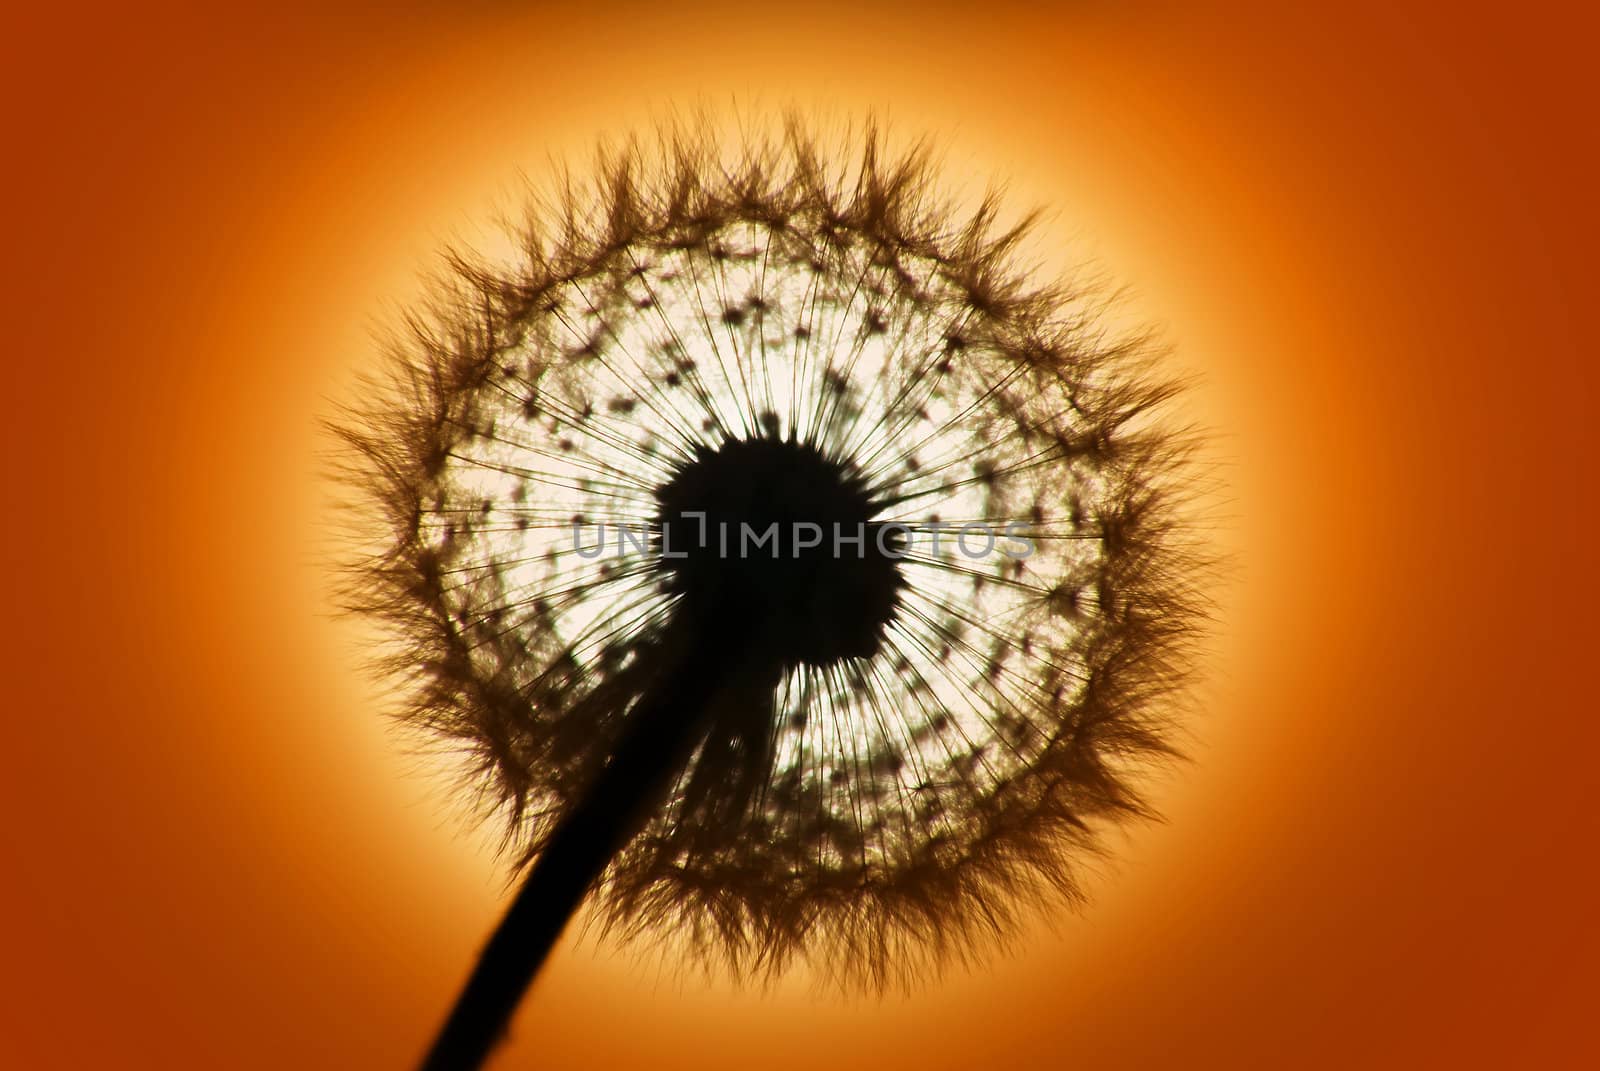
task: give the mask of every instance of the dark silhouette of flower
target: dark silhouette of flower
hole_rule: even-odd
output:
[[[1038,283],[1016,261],[1026,226],[1001,230],[993,196],[959,219],[939,194],[926,148],[893,155],[874,131],[829,147],[796,123],[727,155],[710,134],[674,127],[654,146],[603,150],[592,185],[572,183],[520,233],[521,263],[509,269],[454,255],[451,276],[396,349],[396,372],[340,430],[357,452],[349,474],[382,512],[383,544],[351,573],[350,604],[389,623],[398,642],[385,667],[409,680],[406,723],[473,756],[475,786],[502,810],[520,863],[539,860],[559,828],[596,792],[646,697],[686,663],[710,685],[646,807],[631,808],[589,892],[604,921],[624,934],[682,933],[693,951],[740,974],[779,972],[798,956],[847,984],[878,988],[1002,934],[1020,903],[1080,896],[1076,868],[1104,823],[1147,813],[1134,784],[1143,765],[1170,754],[1169,711],[1201,620],[1200,565],[1183,525],[1190,437],[1164,422],[1175,384],[1157,373],[1147,339],[1110,337],[1094,290]],[[818,548],[790,527],[809,520],[822,529]],[[778,543],[749,545],[772,524]]]

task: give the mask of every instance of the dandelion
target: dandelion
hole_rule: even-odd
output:
[[[603,925],[623,935],[678,934],[692,954],[741,976],[777,974],[799,960],[846,985],[876,990],[992,944],[1025,904],[1080,899],[1079,865],[1105,824],[1147,812],[1134,785],[1143,766],[1170,753],[1167,701],[1183,675],[1200,611],[1195,557],[1180,534],[1187,438],[1162,423],[1175,386],[1155,373],[1146,341],[1109,337],[1092,292],[1034,281],[1016,254],[1027,227],[1000,228],[994,197],[961,217],[939,196],[927,148],[892,154],[873,130],[830,147],[796,123],[727,154],[710,134],[682,129],[600,154],[596,176],[530,216],[513,269],[454,256],[452,276],[397,349],[396,374],[339,429],[354,451],[349,475],[382,515],[381,545],[352,572],[349,603],[389,624],[396,642],[385,666],[409,681],[403,722],[471,757],[471,785],[502,813],[524,883],[432,1054],[429,1067],[474,1066],[493,1044],[550,946],[585,897]]]

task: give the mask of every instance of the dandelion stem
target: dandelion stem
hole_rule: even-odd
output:
[[[561,820],[482,954],[423,1065],[423,1071],[465,1071],[481,1067],[495,1044],[504,1037],[518,1003],[589,889],[649,817],[655,803],[667,791],[706,732],[705,713],[737,658],[718,645],[700,642],[639,701],[612,756],[585,797]]]

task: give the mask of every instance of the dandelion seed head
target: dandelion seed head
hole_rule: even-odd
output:
[[[1096,297],[1035,280],[1015,263],[1021,231],[1000,229],[993,199],[958,217],[941,198],[927,152],[891,154],[873,131],[829,148],[794,122],[783,137],[749,142],[731,159],[709,137],[681,129],[601,155],[595,178],[529,223],[515,269],[455,259],[453,279],[397,348],[396,375],[342,431],[358,453],[353,477],[377,492],[385,542],[352,573],[351,604],[390,623],[399,644],[388,665],[411,679],[406,722],[472,755],[474,784],[503,810],[517,857],[529,860],[603,767],[631,706],[657,678],[685,614],[720,620],[763,668],[721,697],[710,729],[662,805],[610,866],[594,895],[603,920],[623,934],[686,933],[690,949],[741,974],[781,972],[798,956],[845,982],[875,987],[988,943],[1026,902],[1079,895],[1080,864],[1106,822],[1146,813],[1135,786],[1143,766],[1170,752],[1169,700],[1184,674],[1201,611],[1196,558],[1180,536],[1186,441],[1162,423],[1173,392],[1141,339],[1111,340],[1098,326]],[[664,525],[709,502],[711,520],[815,514],[864,522],[897,553],[775,563],[662,558]],[[588,556],[574,526],[632,533]],[[1027,541],[1031,554],[1001,554],[1007,531]],[[833,569],[820,584],[801,567]]]

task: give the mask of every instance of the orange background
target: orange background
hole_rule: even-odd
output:
[[[279,7],[115,15],[54,8],[6,31],[6,219],[8,678],[1,1064],[18,1067],[405,1067],[420,1053],[496,915],[503,888],[484,834],[467,834],[437,775],[386,734],[378,689],[358,672],[360,627],[331,615],[325,568],[329,515],[318,425],[374,358],[369,329],[412,300],[442,241],[473,236],[529,175],[677,106],[817,106],[937,134],[956,178],[1007,175],[1015,202],[1048,204],[1050,248],[1096,258],[1202,379],[1190,405],[1213,429],[1224,483],[1215,536],[1236,564],[1223,589],[1193,755],[1158,791],[1168,822],[1120,837],[1086,914],[1043,921],[994,965],[879,1002],[816,996],[800,978],[767,993],[741,992],[570,940],[539,982],[499,1067],[733,1069],[1596,1065],[1595,703],[1588,681],[1595,570],[1579,523],[1594,494],[1592,446],[1592,168],[1574,153],[1593,136],[1592,29],[1529,5],[1480,13],[1340,5],[1323,14],[1078,5],[1048,14],[994,1],[966,9],[636,5],[591,15],[487,2],[454,9],[294,15]]]

